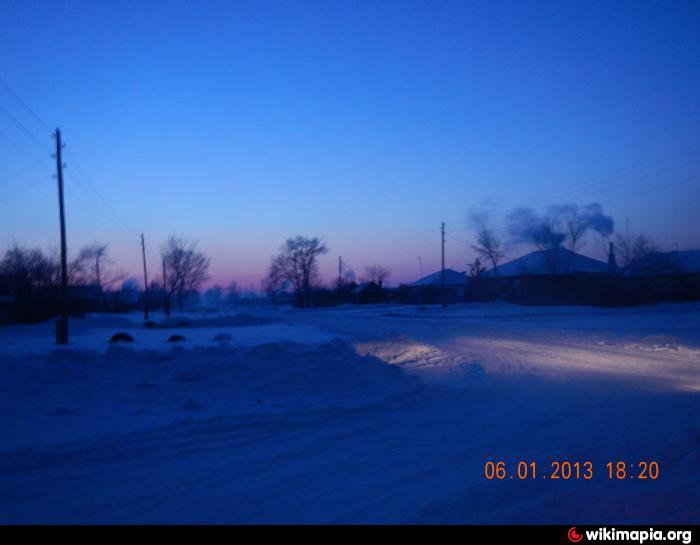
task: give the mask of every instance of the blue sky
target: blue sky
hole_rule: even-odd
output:
[[[214,281],[257,285],[270,257],[286,237],[298,234],[323,236],[332,250],[322,261],[323,274],[330,277],[340,254],[359,275],[366,264],[379,263],[393,268],[393,283],[416,278],[421,255],[426,273],[439,265],[439,222],[448,222],[447,264],[463,270],[470,259],[468,213],[475,207],[496,208],[501,215],[516,206],[600,202],[621,227],[629,217],[632,230],[646,232],[668,247],[696,247],[700,232],[695,210],[700,204],[700,5],[696,2],[84,2],[5,2],[0,7],[0,76],[50,126],[61,126],[65,141],[69,246],[74,247],[94,240],[109,241],[118,267],[138,274],[138,233],[145,232],[152,262],[157,259],[159,244],[173,231],[197,239],[211,257]],[[57,212],[48,131],[1,88],[0,105],[39,139],[37,143],[0,110],[0,248],[14,242],[46,247],[57,245]]]

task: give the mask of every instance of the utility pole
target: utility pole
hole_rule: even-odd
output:
[[[446,308],[447,306],[445,290],[445,224],[446,223],[442,222],[441,227],[441,295],[442,307]]]
[[[338,256],[338,289],[340,292],[340,290],[342,286],[342,256]]]
[[[68,343],[68,285],[67,262],[67,253],[65,219],[64,202],[63,179],[62,146],[60,130],[58,127],[55,132],[56,146],[56,163],[58,188],[59,208],[60,229],[61,247],[60,251],[61,283],[60,293],[61,297],[61,315],[56,323],[56,344],[62,345]]]
[[[167,283],[166,268],[166,264],[165,257],[163,257],[162,262],[162,267],[163,289],[163,306],[165,315],[169,317],[170,315],[170,303],[167,291]]]
[[[149,318],[149,293],[147,272],[146,261],[145,246],[145,242],[143,232],[141,235],[142,257],[143,261],[144,283],[144,319],[146,322]]]

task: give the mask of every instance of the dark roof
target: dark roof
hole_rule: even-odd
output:
[[[646,256],[632,267],[628,274],[644,276],[649,275],[680,274],[690,274],[700,272],[700,250],[687,250],[685,251],[657,252]]]
[[[677,251],[669,252],[669,256],[674,266],[682,273],[695,273],[700,272],[700,250],[686,250],[684,251]]]
[[[369,290],[378,290],[380,289],[379,285],[374,282],[365,282],[356,286],[351,292],[355,294],[359,294]]]
[[[499,276],[503,277],[529,275],[564,274],[578,272],[589,272],[608,273],[610,269],[607,263],[576,253],[564,248],[560,248],[556,250],[544,251],[535,251],[498,266],[497,270],[491,269],[485,272],[483,276],[490,277]]]
[[[459,272],[452,269],[445,269],[445,286],[464,286],[469,283],[469,279],[464,272]],[[424,287],[433,286],[437,287],[441,285],[441,271],[438,271],[422,278],[410,285],[416,287]]]

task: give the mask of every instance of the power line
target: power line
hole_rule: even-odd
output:
[[[454,236],[449,233],[446,233],[446,236],[451,239],[455,241],[465,245],[466,246],[471,247],[471,244],[459,238]]]
[[[43,178],[35,181],[15,192],[5,196],[4,198],[0,199],[0,202],[5,202],[11,200],[16,197],[21,195],[39,185],[49,180],[53,179],[52,176],[47,176]]]
[[[676,163],[672,166],[651,171],[648,167],[661,163],[676,162],[676,158],[670,158],[659,161],[646,160],[635,165],[618,169],[617,174],[600,176],[564,187],[562,191],[555,192],[556,198],[551,192],[547,195],[539,195],[522,201],[517,205],[509,206],[503,205],[481,212],[480,216],[489,219],[498,214],[506,214],[522,207],[537,207],[545,204],[572,198],[596,190],[600,187],[603,191],[619,188],[644,176],[668,174],[699,162],[700,158],[696,157],[680,165]],[[646,172],[640,172],[633,178],[628,174],[623,171],[639,170],[642,166]],[[694,154],[693,150],[682,153],[681,157]]]
[[[99,221],[106,227],[116,234],[132,239],[132,234],[126,231],[117,224],[109,220],[107,216],[98,212],[93,204],[89,203],[84,199],[85,195],[80,193],[74,185],[66,184],[65,189],[68,195],[92,216]]]
[[[34,168],[39,165],[48,161],[50,157],[45,157],[34,162],[22,168],[10,175],[0,179],[0,185],[1,185]]]
[[[671,181],[646,187],[634,192],[615,196],[608,201],[615,201],[623,199],[627,199],[635,197],[639,195],[655,191],[680,184],[687,184],[698,180],[694,177],[687,177],[680,179]]]
[[[48,149],[44,147],[45,145],[36,135],[12,114],[6,109],[0,105],[0,112],[6,117],[21,131],[38,146],[39,149],[46,153],[50,153]]]
[[[82,168],[72,152],[69,148],[66,153],[74,167],[72,171],[76,172],[76,176],[73,178],[82,188],[87,198],[93,201],[93,202],[117,228],[132,236],[136,237],[137,233],[123,218],[105,198]],[[0,78],[0,87],[21,105],[24,110],[40,125],[46,129],[51,130],[48,125],[38,113],[28,105],[12,87],[2,78]],[[19,128],[36,143],[41,146],[41,142],[35,134],[8,111],[0,105],[0,110]]]
[[[116,229],[131,238],[136,236],[134,232],[115,218],[103,204],[99,201],[95,195],[89,191],[89,186],[77,176],[71,177],[69,172],[69,176],[74,182],[78,182],[71,187],[72,195],[79,198],[84,207],[89,209],[106,224]],[[83,198],[90,202],[90,204],[86,204]],[[98,209],[100,213],[96,212],[95,209]]]
[[[78,175],[75,179],[94,200],[101,209],[110,217],[113,222],[118,225],[120,229],[124,230],[132,236],[137,238],[138,234],[123,218],[106,199],[87,175],[85,171],[80,165],[75,156],[70,150],[67,150],[67,154],[73,166],[73,170]]]
[[[6,141],[10,144],[17,150],[31,159],[36,159],[36,154],[35,156],[36,151],[34,147],[23,141],[22,140],[22,144],[12,137],[8,135],[9,134],[0,128],[0,137]],[[41,152],[43,157],[48,157],[51,155],[45,152]]]
[[[50,131],[52,130],[46,122],[24,101],[9,85],[1,76],[0,79],[0,86],[21,105],[30,116],[47,130]]]

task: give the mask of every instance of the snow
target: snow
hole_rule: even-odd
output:
[[[606,263],[571,251],[565,248],[557,248],[554,256],[551,250],[545,251],[535,251],[498,266],[497,270],[491,269],[485,272],[485,276],[499,276],[503,277],[525,275],[541,275],[552,274],[553,270],[557,274],[578,272],[609,273],[611,267]]]
[[[108,342],[112,335],[119,332],[128,332],[134,339],[134,343],[127,345],[137,350],[170,350],[173,346],[166,341],[173,335],[182,335],[186,339],[179,346],[214,346],[221,344],[216,339],[217,335],[228,334],[237,345],[248,345],[292,339],[301,342],[320,342],[330,340],[332,336],[321,332],[314,327],[281,323],[280,319],[261,316],[253,316],[242,314],[215,317],[183,315],[169,319],[160,319],[154,328],[142,327],[143,317],[141,313],[124,316],[89,316],[85,320],[71,320],[71,350],[92,350],[104,352],[110,348]],[[55,349],[55,326],[52,321],[32,326],[13,325],[0,330],[0,353],[19,355],[30,353],[44,354]]]
[[[460,272],[447,268],[445,270],[445,284],[451,286],[464,286],[469,283],[469,279],[464,272]],[[411,285],[416,287],[423,286],[440,286],[442,282],[442,271],[438,271],[418,280]]]
[[[0,522],[138,523],[207,522],[278,523],[449,523],[684,524],[700,522],[700,304],[673,304],[620,309],[577,307],[524,307],[497,303],[455,305],[448,308],[383,305],[304,310],[259,308],[221,316],[187,314],[145,329],[140,316],[92,316],[71,322],[71,345],[58,348],[52,344],[53,324],[0,327]],[[591,481],[487,481],[482,474],[486,460],[536,460],[543,469],[550,460],[592,460],[597,474]],[[608,481],[604,467],[608,460],[658,460],[662,473],[657,481]],[[109,345],[106,341],[118,330],[132,334],[136,343]],[[164,342],[174,332],[188,339],[175,345]],[[230,335],[231,341],[215,341],[218,335]]]

